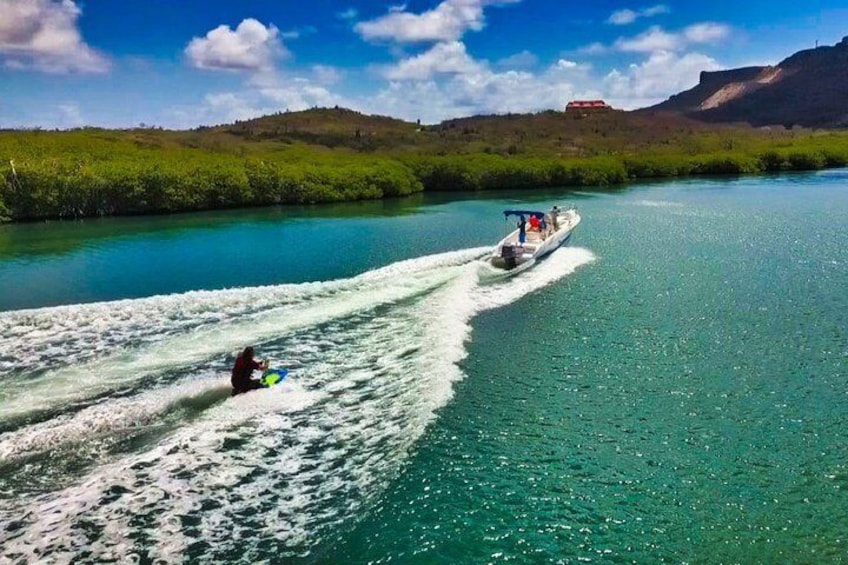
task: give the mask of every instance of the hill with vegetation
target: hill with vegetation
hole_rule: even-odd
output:
[[[657,117],[622,111],[583,113],[548,111],[538,113],[478,116],[449,120],[430,126],[379,116],[369,116],[341,108],[326,108],[297,112],[288,112],[211,128],[201,128],[200,133],[227,136],[249,142],[271,142],[348,150],[356,152],[397,156],[410,155],[497,154],[506,156],[529,155],[536,156],[577,157],[662,151],[664,145],[681,143],[685,145],[697,135],[708,145],[707,137],[725,138],[754,135],[742,128],[729,128],[706,125],[699,121],[675,115]]]
[[[380,198],[428,191],[587,186],[610,186],[636,179],[814,169],[848,165],[848,132],[776,128],[764,130],[741,125],[708,124],[675,114],[607,111],[583,113],[559,112],[478,116],[425,125],[379,116],[369,116],[341,108],[316,108],[190,131],[81,129],[70,131],[0,131],[0,216],[14,221],[151,213]]]
[[[675,112],[694,119],[714,123],[744,122],[754,126],[766,126],[781,125],[790,128],[794,126],[825,128],[842,128],[848,126],[848,42],[848,36],[835,46],[823,46],[795,53],[775,66],[753,67],[714,72],[703,72],[697,86],[643,111],[647,116],[656,112]]]

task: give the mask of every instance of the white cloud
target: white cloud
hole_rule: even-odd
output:
[[[363,93],[354,97],[340,95],[334,86],[343,78],[340,69],[319,65],[304,69],[300,77],[282,75],[270,64],[256,65],[242,91],[211,95],[193,112],[197,123],[224,123],[289,109],[295,111],[317,106],[342,106],[365,112],[433,123],[455,117],[483,114],[514,112],[520,113],[563,108],[572,99],[604,99],[619,108],[630,109],[654,104],[697,83],[700,71],[717,69],[721,66],[709,56],[683,52],[688,45],[720,39],[731,29],[711,22],[696,24],[672,33],[656,26],[635,37],[620,39],[610,47],[595,43],[595,51],[623,51],[639,55],[643,61],[612,72],[600,71],[580,61],[579,55],[566,53],[543,70],[538,70],[538,60],[533,53],[522,51],[491,65],[485,60],[475,59],[457,37],[483,24],[482,11],[490,0],[445,0],[432,10],[418,16],[407,13],[403,6],[374,22],[393,23],[382,28],[381,38],[394,40],[398,62],[378,69],[387,81],[377,93]],[[403,52],[405,42],[426,41],[434,43],[412,55]],[[441,28],[430,18],[441,13]],[[449,40],[437,40],[438,36],[454,38]]]
[[[613,12],[606,22],[615,25],[628,25],[640,18],[647,18],[666,13],[670,11],[668,7],[664,5],[657,5],[650,7],[641,9],[637,11],[630,9],[624,9]]]
[[[440,85],[434,81],[418,82],[390,83],[373,97],[363,103],[361,110],[366,113],[392,116],[410,121],[420,120],[425,123],[437,123],[448,118],[471,115],[474,107],[459,105],[447,95]]]
[[[538,56],[529,51],[525,50],[497,61],[497,66],[502,68],[521,69],[532,68],[539,64]]]
[[[683,34],[687,40],[693,43],[712,43],[723,39],[730,35],[730,30],[729,26],[712,22],[705,22],[686,27]]]
[[[244,92],[242,96],[252,96],[262,99],[263,103],[270,101],[276,105],[275,111],[287,109],[293,111],[306,109],[316,106],[326,106],[343,105],[348,102],[341,96],[330,91],[327,87],[341,79],[341,72],[332,67],[324,66],[313,66],[310,73],[312,77],[282,76],[274,71],[254,74],[247,83],[251,90]]]
[[[672,51],[654,51],[643,62],[601,75],[589,65],[564,58],[560,59],[541,73],[513,71],[498,72],[470,57],[459,42],[451,51],[455,57],[451,73],[424,72],[405,75],[403,80],[394,80],[374,97],[359,101],[358,108],[363,111],[386,114],[410,120],[420,119],[426,123],[436,123],[446,119],[471,115],[512,112],[521,113],[563,108],[568,101],[575,99],[604,99],[616,108],[631,109],[653,105],[697,84],[701,71],[721,69],[721,65],[711,57],[697,53],[680,54]],[[439,59],[431,49],[429,60]],[[420,65],[432,71],[433,65]],[[444,61],[452,59],[442,53]]]
[[[689,89],[698,83],[701,71],[721,70],[721,65],[711,57],[697,53],[690,53],[680,56],[668,51],[656,51],[644,63],[631,65],[624,73],[613,69],[604,79],[604,85],[611,99],[618,108],[631,109],[651,105],[667,98],[671,95]]]
[[[608,19],[607,22],[614,25],[626,25],[634,22],[638,17],[637,12],[629,9],[623,9],[612,13]]]
[[[242,93],[215,93],[207,94],[204,98],[204,104],[197,113],[203,123],[208,125],[224,123],[230,123],[240,120],[245,120],[272,113],[271,106],[256,105],[255,96],[246,96]]]
[[[610,49],[599,42],[594,42],[578,49],[578,53],[586,55],[599,55],[607,53]]]
[[[481,68],[481,64],[475,61],[467,52],[464,43],[457,41],[438,43],[425,52],[401,61],[395,65],[387,68],[384,72],[384,76],[390,80],[427,80],[438,74],[466,74],[478,72]]]
[[[269,80],[263,88],[250,85],[245,89],[237,91],[210,93],[205,95],[201,104],[189,107],[173,108],[165,118],[171,128],[193,128],[199,125],[208,125],[232,123],[239,120],[247,120],[284,111],[299,111],[318,106],[326,107],[333,106],[354,107],[355,103],[305,79],[296,79],[272,84]]]
[[[278,88],[261,89],[260,93],[264,98],[275,103],[279,111],[281,109],[296,111],[304,110],[313,107],[328,107],[338,105],[345,106],[345,99],[320,86],[314,85],[306,81],[296,81]]]
[[[620,38],[615,43],[615,47],[619,50],[627,52],[635,52],[648,53],[658,51],[672,51],[682,47],[681,35],[669,33],[658,26],[654,26],[641,34],[633,38]]]
[[[579,85],[592,85],[587,88],[597,92],[597,84],[598,80],[594,77],[592,65],[577,62],[565,59],[559,59],[538,76],[538,81],[537,88],[543,89],[548,85],[553,85],[565,82],[574,85],[575,89]]]
[[[455,65],[461,71],[448,74],[432,74],[423,80],[394,80],[375,97],[361,103],[365,111],[392,115],[410,120],[421,119],[426,123],[434,123],[450,118],[470,115],[514,112],[519,113],[564,108],[566,103],[573,98],[601,98],[603,93],[596,88],[600,80],[589,76],[590,67],[573,61],[562,60],[540,73],[512,70],[496,72],[483,63],[475,61],[469,57],[464,65]]]
[[[343,72],[334,67],[325,65],[314,65],[312,68],[312,73],[316,82],[326,85],[332,85],[341,81],[343,77]]]
[[[358,11],[354,8],[351,7],[343,11],[336,13],[336,17],[343,20],[351,20],[356,19],[358,15]]]
[[[568,59],[560,58],[546,71],[549,73],[565,73],[565,72],[573,74],[576,72],[584,73],[591,70],[592,68],[591,64],[580,63]]]
[[[584,79],[566,80],[555,70],[538,75],[526,72],[511,71],[496,73],[485,68],[476,73],[455,75],[443,80],[392,82],[375,97],[363,103],[364,111],[391,115],[413,121],[420,118],[424,123],[436,123],[446,119],[482,114],[522,113],[552,109],[562,110],[568,101],[575,98],[600,98],[602,93],[594,87],[597,81]]]
[[[19,69],[33,68],[41,71],[54,73],[81,72],[101,73],[109,69],[109,60],[83,42],[76,22],[81,14],[80,8],[71,0],[56,2],[49,0],[3,0],[0,10],[0,56],[8,68]]]
[[[519,2],[522,0],[444,0],[435,8],[419,14],[407,13],[404,6],[399,9],[392,9],[389,14],[374,20],[357,23],[355,29],[363,38],[370,41],[379,40],[389,40],[401,43],[432,42],[443,42],[459,40],[467,30],[480,31],[484,26],[483,8],[487,5],[495,5]]]
[[[287,55],[287,51],[279,39],[279,31],[273,24],[267,27],[257,20],[250,18],[242,21],[234,31],[228,25],[222,25],[208,32],[204,38],[193,38],[184,51],[194,67],[206,69],[243,70],[260,70],[272,68],[276,58]]]
[[[644,17],[651,17],[662,14],[670,13],[670,9],[665,5],[656,5],[652,7],[646,8],[640,11],[640,14]]]
[[[284,40],[292,40],[299,39],[303,37],[317,33],[317,28],[311,25],[307,25],[300,28],[294,29],[287,31],[279,33],[279,37]]]
[[[395,74],[377,93],[351,98],[341,95],[317,79],[321,73],[335,74],[332,68],[319,70],[313,67],[306,78],[284,77],[273,71],[253,74],[242,91],[212,94],[198,108],[186,109],[179,122],[192,127],[198,123],[227,123],[286,110],[296,111],[318,106],[331,107],[337,105],[372,114],[388,115],[412,121],[420,119],[425,123],[435,123],[451,118],[481,114],[523,113],[553,109],[561,110],[572,99],[603,99],[618,108],[629,109],[651,105],[696,84],[701,71],[722,68],[713,58],[697,53],[679,54],[668,51],[657,51],[640,63],[604,74],[581,62],[562,58],[540,72],[492,70],[484,61],[474,61],[460,41],[441,44],[392,68]]]
[[[645,53],[651,53],[659,51],[678,51],[692,44],[711,43],[724,39],[730,35],[732,29],[727,25],[711,22],[704,22],[691,25],[676,33],[668,32],[657,26],[653,26],[646,31],[634,37],[628,38],[619,38],[612,46],[617,50],[626,52]]]
[[[197,51],[190,53],[186,51],[190,56],[197,55],[193,60],[202,63],[203,68],[248,69],[252,71],[247,77],[242,88],[235,91],[211,93],[205,95],[202,103],[192,107],[173,108],[168,119],[178,127],[195,127],[199,124],[219,124],[250,119],[286,110],[299,111],[322,106],[336,106],[355,107],[353,102],[330,90],[330,86],[342,80],[344,72],[332,66],[316,65],[302,71],[301,77],[289,72],[284,76],[273,64],[274,56],[280,54],[276,28],[271,26],[267,28],[254,20],[246,20],[234,31],[222,26],[207,35],[206,40],[197,40]]]

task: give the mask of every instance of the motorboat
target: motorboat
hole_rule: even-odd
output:
[[[488,261],[492,267],[506,271],[523,270],[530,267],[537,261],[568,242],[574,230],[582,219],[575,208],[561,210],[556,206],[548,212],[525,210],[506,210],[502,213],[507,220],[517,218],[517,228],[499,242]]]

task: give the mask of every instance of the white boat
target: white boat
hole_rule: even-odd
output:
[[[555,207],[549,212],[518,210],[506,210],[503,215],[507,218],[518,218],[518,224],[532,217],[538,219],[540,224],[539,229],[533,229],[528,221],[524,230],[519,227],[501,240],[487,261],[492,267],[506,271],[523,270],[532,266],[535,262],[567,242],[581,219],[576,209],[561,210]]]

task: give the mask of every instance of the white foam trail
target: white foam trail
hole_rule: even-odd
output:
[[[8,382],[0,393],[1,420],[15,419],[33,411],[44,410],[118,389],[151,374],[195,364],[240,348],[246,343],[257,343],[315,325],[404,299],[445,283],[462,265],[486,252],[487,247],[405,261],[345,281],[265,288],[265,294],[254,289],[201,294],[200,301],[208,310],[216,294],[222,295],[226,316],[221,316],[216,324],[193,329],[189,332],[172,337],[167,341],[125,351],[120,355],[72,366],[27,379],[20,387]],[[181,296],[142,300],[141,309],[129,302],[75,307],[84,313],[76,319],[91,319],[84,335],[91,325],[117,327],[126,317],[111,318],[108,324],[103,321],[104,309],[136,317],[135,325],[143,327],[162,327],[156,315],[164,308],[172,307],[175,301],[188,302],[198,293]],[[40,327],[44,321],[60,318],[70,306],[40,311],[40,324],[29,323],[26,327]],[[44,336],[44,329],[37,332],[42,341],[63,338],[70,327],[61,324],[56,336]],[[191,314],[197,311],[197,307],[185,307],[183,315],[175,316],[177,328],[185,325],[185,313]],[[14,345],[33,339],[31,332],[11,346],[15,358]],[[162,333],[173,331],[173,326],[167,326]],[[279,301],[289,302],[283,306],[274,306]],[[14,314],[6,317],[14,322]]]
[[[406,260],[350,278],[332,281],[212,291],[195,291],[177,295],[157,296],[148,298],[5,312],[0,312],[0,377],[20,372],[28,367],[39,367],[58,357],[68,364],[79,364],[92,358],[109,355],[115,347],[130,342],[162,341],[189,329],[211,326],[234,319],[289,305],[296,306],[335,296],[355,293],[364,288],[378,288],[384,283],[417,274],[431,272],[439,268],[462,265],[488,252],[491,248],[476,248]]]
[[[583,249],[561,249],[525,273],[488,285],[480,285],[478,264],[467,253],[465,262],[444,264],[436,259],[412,278],[404,267],[377,286],[385,291],[408,286],[412,292],[398,291],[392,300],[376,299],[367,286],[347,296],[356,303],[356,294],[367,296],[357,308],[338,306],[331,317],[311,313],[298,332],[297,348],[285,352],[301,362],[297,373],[302,389],[276,395],[274,389],[238,396],[214,406],[144,452],[96,467],[81,483],[25,500],[0,501],[0,521],[21,520],[22,526],[0,531],[0,559],[74,561],[84,554],[121,561],[143,558],[170,562],[185,559],[189,546],[194,561],[265,560],[271,550],[279,560],[305,554],[343,523],[357,517],[399,471],[408,454],[438,410],[450,400],[454,382],[463,376],[457,364],[465,357],[471,319],[480,311],[503,306],[558,280],[595,258]],[[83,423],[114,420],[118,426],[157,411],[150,404],[158,393],[173,399],[193,392],[175,383],[158,392],[148,390],[126,400],[105,399],[103,412],[89,407],[59,421],[66,431],[85,435]],[[46,422],[21,429],[38,446],[52,445]],[[13,444],[12,436],[4,437],[0,446]],[[375,312],[375,299],[386,308]],[[28,451],[10,447],[14,454]]]
[[[501,307],[511,303],[526,295],[545,287],[575,272],[578,268],[595,260],[595,256],[591,251],[581,248],[564,247],[556,250],[547,258],[536,265],[530,270],[510,279],[508,284],[484,286],[475,293],[476,307],[477,312]]]
[[[302,411],[320,399],[321,394],[299,390],[284,393],[271,389],[232,398],[225,405],[214,409],[195,425],[179,432],[148,452],[118,463],[105,465],[81,484],[63,491],[60,496],[41,496],[26,510],[37,518],[38,539],[26,539],[0,532],[4,559],[14,555],[29,563],[43,562],[46,554],[52,562],[75,562],[81,547],[86,547],[100,557],[127,562],[133,560],[132,553],[144,555],[143,548],[133,548],[126,538],[130,521],[136,516],[144,516],[157,526],[151,533],[154,540],[163,537],[152,553],[172,562],[181,555],[168,549],[176,546],[183,552],[187,538],[182,534],[178,517],[200,508],[202,499],[196,494],[204,491],[204,486],[230,488],[252,470],[256,460],[248,458],[241,464],[221,451],[222,442],[239,436],[231,431],[234,427],[271,414],[283,415]],[[80,523],[90,519],[97,523],[102,537],[89,545],[84,535],[79,532]],[[0,516],[5,522],[13,519],[0,507]],[[168,510],[160,514],[159,506]],[[98,516],[105,510],[109,516]],[[113,498],[111,503],[103,500]]]
[[[162,416],[174,408],[179,402],[216,392],[221,401],[228,396],[231,390],[230,380],[214,377],[188,380],[162,389],[154,389],[132,397],[112,399],[93,405],[75,413],[62,415],[47,421],[14,430],[0,435],[0,465],[7,464],[11,459],[84,443],[91,443],[92,438],[99,436],[113,436],[118,433],[158,423]]]

